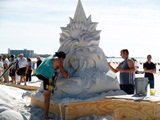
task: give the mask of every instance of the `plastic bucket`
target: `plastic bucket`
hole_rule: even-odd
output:
[[[146,96],[147,94],[148,78],[142,77],[138,77],[136,78],[135,79],[135,91],[137,95],[142,96]]]

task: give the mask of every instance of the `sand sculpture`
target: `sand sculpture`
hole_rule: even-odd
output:
[[[68,71],[70,74],[70,78],[66,79],[64,79],[60,77],[57,81],[57,89],[54,94],[54,99],[58,100],[66,98],[83,99],[89,98],[105,92],[107,92],[111,90],[119,90],[119,84],[117,78],[115,74],[110,74],[109,68],[107,62],[106,57],[103,51],[99,46],[100,38],[100,30],[96,30],[97,24],[99,23],[91,21],[91,17],[90,15],[87,19],[83,8],[83,7],[80,0],[78,2],[78,3],[75,14],[74,15],[74,19],[70,18],[70,23],[65,27],[61,27],[62,32],[60,35],[60,46],[59,51],[64,51],[67,55],[66,59],[64,61],[64,66]]]

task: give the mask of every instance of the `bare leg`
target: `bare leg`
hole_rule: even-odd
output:
[[[44,109],[45,119],[48,119],[48,115],[50,102],[51,91],[47,90],[44,90]]]
[[[22,74],[20,77],[20,83],[18,84],[20,84],[24,81],[25,84],[25,78]]]
[[[15,84],[16,84],[16,80],[15,76],[10,77],[12,78],[12,83]]]
[[[20,78],[20,82],[18,84],[20,85],[21,82],[24,82],[24,85],[26,85],[26,80],[25,76],[21,75]]]
[[[26,84],[26,76],[23,76],[24,84],[25,86]]]
[[[20,85],[22,81],[23,77],[21,74],[20,79],[20,80],[18,84]]]
[[[9,83],[9,71],[8,71],[4,74],[3,78],[4,76],[4,81],[5,83]]]

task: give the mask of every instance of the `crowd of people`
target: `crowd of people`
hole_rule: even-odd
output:
[[[8,83],[19,84],[24,83],[24,85],[27,85],[26,82],[30,82],[32,80],[32,76],[31,78],[34,68],[35,70],[35,63],[33,63],[29,57],[25,57],[23,53],[21,53],[17,56],[13,55],[8,56],[4,55],[0,55],[0,83]],[[36,66],[37,64],[36,68],[42,61],[41,58],[38,56],[37,55],[37,59]]]

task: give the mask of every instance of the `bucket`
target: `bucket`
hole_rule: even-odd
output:
[[[146,96],[147,94],[148,78],[142,77],[138,77],[136,78],[135,79],[135,89],[136,95],[141,96]]]

